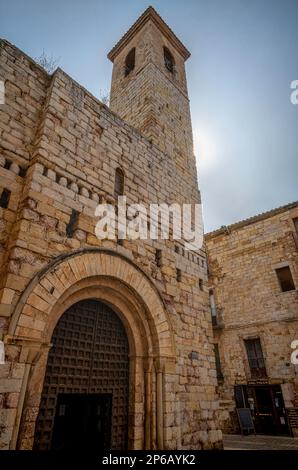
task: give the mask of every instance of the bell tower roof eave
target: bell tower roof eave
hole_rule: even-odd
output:
[[[111,50],[107,56],[113,63],[115,58],[119,53],[130,41],[133,36],[150,20],[152,20],[156,26],[160,29],[163,34],[172,44],[179,52],[185,61],[190,57],[190,53],[187,49],[156,11],[151,5],[145,11],[137,20],[118,42]]]

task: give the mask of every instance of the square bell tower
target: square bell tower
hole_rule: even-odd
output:
[[[193,142],[190,112],[185,69],[185,62],[191,54],[152,7],[149,7],[133,25],[109,53],[108,57],[113,63],[113,71],[111,88],[110,105],[111,109],[127,122],[143,133],[150,140],[172,159],[178,170],[192,169],[195,164],[193,153]]]

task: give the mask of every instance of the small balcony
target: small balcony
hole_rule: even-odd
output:
[[[222,329],[224,328],[224,324],[222,316],[222,309],[221,309],[210,307],[211,313],[212,325],[214,329]]]
[[[266,369],[265,367],[257,367],[255,368],[250,368],[251,378],[252,379],[262,379],[267,378],[267,374]]]

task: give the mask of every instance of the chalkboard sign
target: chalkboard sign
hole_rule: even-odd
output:
[[[253,430],[255,433],[255,429],[251,414],[251,412],[250,408],[237,408],[237,412],[239,423],[241,430],[241,434],[244,430],[246,431]]]

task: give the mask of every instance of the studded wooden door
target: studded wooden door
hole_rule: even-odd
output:
[[[113,310],[106,305],[96,300],[85,300],[79,302],[71,307],[63,314],[55,328],[52,339],[52,347],[49,354],[39,413],[36,425],[34,448],[44,450],[52,448],[55,417],[59,411],[57,409],[58,395],[65,394],[78,394],[86,396],[95,394],[105,396],[110,395],[112,400],[111,415],[110,420],[103,423],[106,427],[111,422],[110,429],[106,430],[111,436],[110,448],[123,450],[127,447],[128,401],[129,362],[128,355],[129,351],[126,333],[122,322]],[[79,428],[77,433],[84,432]]]

